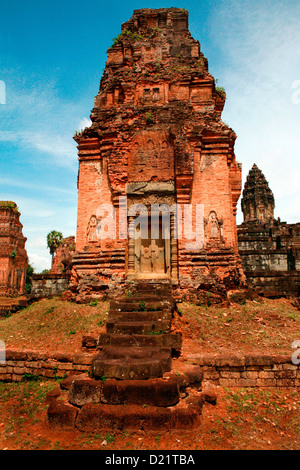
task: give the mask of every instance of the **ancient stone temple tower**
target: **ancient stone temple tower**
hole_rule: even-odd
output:
[[[274,211],[275,203],[273,194],[264,175],[255,163],[251,169],[247,177],[242,196],[241,205],[244,217],[244,222],[263,223],[272,221],[274,218]]]
[[[0,295],[4,295],[19,294],[25,292],[26,272],[28,259],[25,247],[25,243],[27,239],[23,236],[22,231],[23,227],[19,219],[20,217],[20,213],[15,203],[10,201],[0,201]]]
[[[155,279],[168,280],[180,290],[223,289],[240,284],[244,279],[238,253],[236,223],[236,206],[241,190],[241,166],[236,161],[234,153],[235,132],[220,120],[225,100],[225,91],[216,87],[198,41],[192,38],[188,28],[188,11],[176,8],[135,10],[131,19],[122,25],[122,31],[107,52],[107,61],[91,115],[92,125],[74,137],[78,145],[79,164],[78,187],[78,216],[75,254],[70,287],[77,292],[101,291],[138,279]]]
[[[300,296],[300,224],[289,224],[274,218],[275,199],[267,181],[260,169],[254,164],[247,177],[244,188],[241,203],[244,219],[243,223],[238,226],[238,240],[240,256],[249,287],[255,287],[257,291],[268,297],[287,296]]]

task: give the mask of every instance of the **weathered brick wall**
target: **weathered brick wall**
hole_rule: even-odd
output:
[[[202,354],[196,354],[183,357],[179,360],[186,360],[201,367],[203,371],[203,379],[213,384],[228,387],[269,387],[280,388],[293,387],[298,388],[300,384],[300,366],[292,363],[291,355],[258,355],[250,354],[242,356]],[[0,381],[22,381],[27,375],[51,378],[68,376],[74,374],[88,372],[95,353],[78,353],[74,354],[56,353],[51,354],[28,350],[6,349],[6,364],[0,364]]]
[[[50,354],[37,351],[28,350],[6,349],[6,359],[4,364],[0,364],[0,380],[5,381],[22,381],[26,375],[31,376],[39,376],[49,378],[63,377],[75,373],[80,373],[87,372],[91,363],[94,354],[83,353],[73,354],[54,353]]]
[[[75,252],[76,245],[75,240],[75,236],[70,236],[62,240],[55,253],[51,270],[51,274],[58,274],[69,273],[71,267],[72,257]]]
[[[31,297],[36,298],[51,297],[59,294],[68,289],[69,285],[70,274],[53,274],[49,273],[47,274],[33,274],[32,279]]]
[[[226,387],[274,387],[278,388],[283,387],[300,387],[300,366],[292,363],[292,352],[291,355],[272,355],[248,354],[243,356],[229,355],[197,354],[184,357],[188,362],[201,366],[204,374],[204,379],[214,384]]]

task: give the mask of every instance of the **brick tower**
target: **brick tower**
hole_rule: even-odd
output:
[[[25,290],[26,276],[26,271],[28,259],[25,247],[25,243],[27,239],[23,236],[22,231],[23,227],[19,219],[20,215],[16,203],[9,201],[0,201],[0,295],[22,294]]]
[[[73,291],[83,295],[121,286],[126,282],[140,279],[170,281],[176,290],[196,293],[206,289],[225,292],[227,288],[243,284],[244,278],[238,253],[236,223],[236,206],[241,190],[241,165],[236,161],[234,153],[235,132],[220,120],[226,96],[224,91],[216,86],[198,41],[192,38],[188,28],[188,11],[176,8],[135,10],[131,19],[122,25],[122,31],[107,52],[107,61],[91,115],[92,125],[74,136],[78,146],[79,165],[78,184],[78,211],[76,245],[70,286]]]

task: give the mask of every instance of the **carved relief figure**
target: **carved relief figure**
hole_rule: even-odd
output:
[[[207,241],[211,242],[222,241],[222,230],[223,220],[222,218],[218,218],[216,213],[215,211],[211,211],[208,218],[209,219],[205,219],[206,235],[206,237]]]
[[[150,245],[147,247],[141,246],[141,265],[148,264],[147,261],[148,259],[150,262],[150,266],[149,266],[152,273],[156,273],[160,272],[164,270],[164,264],[162,267],[161,260],[162,262],[160,254],[163,253],[164,249],[163,247],[159,247],[154,239],[152,239]],[[163,265],[164,261],[163,259]]]
[[[98,221],[96,216],[94,215],[92,215],[88,224],[87,231],[87,241],[88,243],[92,242],[96,242],[98,241],[96,229],[97,229]]]
[[[215,212],[213,211],[212,210],[209,216],[209,238],[215,238],[213,239],[219,238],[219,226],[217,217]]]

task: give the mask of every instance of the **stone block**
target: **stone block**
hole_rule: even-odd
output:
[[[82,407],[76,420],[76,428],[85,432],[100,432],[106,429],[111,431],[124,430],[149,430],[170,431],[176,429],[191,429],[200,425],[201,419],[201,412],[193,406],[167,408],[148,406],[146,407],[134,405],[115,405],[87,404]]]
[[[94,355],[90,354],[80,353],[82,354],[75,354],[73,358],[73,364],[76,365],[87,365],[87,366],[91,365],[92,361],[93,361]]]
[[[258,377],[261,379],[273,379],[275,377],[275,373],[272,371],[267,371],[263,370],[259,372],[258,373]]]
[[[167,348],[150,348],[132,347],[128,348],[120,347],[107,347],[94,357],[92,365],[92,374],[95,378],[99,378],[103,377],[121,379],[143,379],[161,377],[165,371],[170,370],[172,364],[171,351]]]
[[[248,370],[244,372],[243,372],[240,374],[241,378],[257,379],[259,377],[259,373],[258,371],[254,371]]]
[[[238,381],[239,386],[242,387],[255,387],[257,382],[257,379],[244,378],[240,378]]]
[[[239,379],[241,377],[241,373],[239,372],[228,370],[221,370],[220,372],[220,376],[221,378],[234,379]]]
[[[16,374],[24,374],[26,372],[26,368],[24,367],[14,367],[13,371],[15,375]]]
[[[2,373],[1,371],[0,376],[0,380],[3,381],[11,381],[12,379],[12,374],[10,373]]]
[[[18,374],[14,374],[14,372],[11,377],[13,382],[19,382],[23,380],[23,376]]]
[[[257,387],[275,387],[277,386],[277,382],[275,378],[271,378],[271,377],[269,378],[258,378],[256,382]]]
[[[87,374],[83,373],[85,374],[72,374],[67,377],[66,377],[60,382],[60,386],[62,390],[69,390],[74,380],[79,379],[83,379],[88,377]]]
[[[47,417],[50,427],[66,429],[74,429],[75,424],[75,420],[78,412],[78,408],[77,408],[65,401],[60,399],[60,396],[56,399],[51,400],[47,412]]]
[[[285,388],[286,387],[294,387],[297,379],[293,378],[279,378],[281,379],[276,379],[276,385],[277,387],[281,387]]]
[[[244,386],[248,386],[246,385],[241,385],[240,383],[240,379],[232,378],[220,378],[218,382],[220,386],[229,388],[230,387],[235,387],[240,386],[238,387]]]
[[[60,387],[59,386],[55,387],[55,388],[48,392],[45,398],[45,403],[49,403],[48,404],[53,400],[56,400],[60,395],[61,397],[62,392]]]
[[[172,406],[178,403],[179,399],[179,385],[173,380],[154,379],[144,380],[124,380],[120,381],[108,379],[103,383],[103,403],[112,404],[125,404],[148,405],[163,407]]]
[[[75,379],[72,383],[69,392],[69,402],[76,406],[82,406],[88,403],[101,403],[102,390],[103,384],[101,380],[96,380],[89,378],[85,378],[83,379]]]

